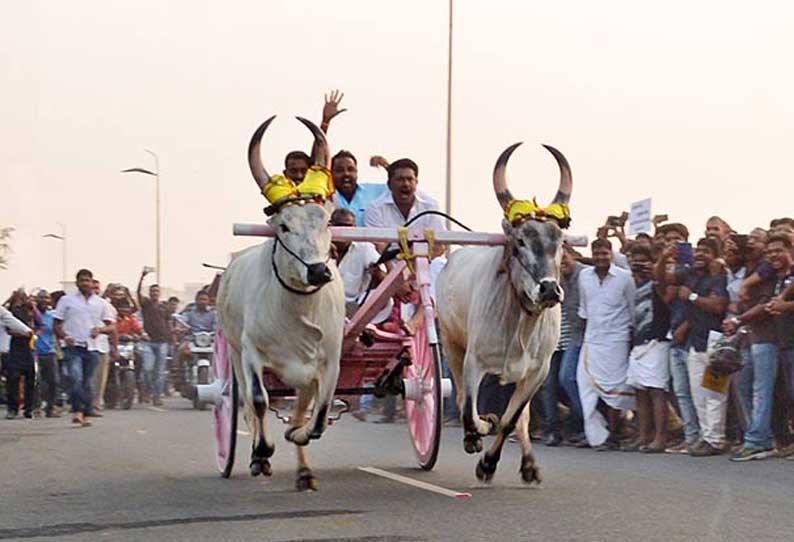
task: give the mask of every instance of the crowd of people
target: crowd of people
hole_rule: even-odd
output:
[[[561,267],[566,296],[562,309],[562,336],[547,380],[533,409],[545,423],[545,443],[550,446],[565,444],[608,450],[683,453],[698,457],[728,454],[734,462],[793,455],[794,378],[794,218],[780,218],[745,235],[737,233],[721,217],[708,218],[703,236],[690,245],[690,232],[684,224],[656,220],[655,232],[627,240],[618,217],[610,217],[591,245],[591,257],[585,258],[566,245]],[[564,403],[565,423],[560,423],[560,402]]]
[[[610,216],[592,243],[588,258],[566,243],[563,248],[561,274],[563,292],[561,338],[546,381],[532,404],[533,434],[550,446],[566,445],[647,453],[687,453],[695,458],[728,453],[735,462],[794,454],[794,224],[794,218],[779,218],[746,234],[736,233],[725,220],[715,216],[707,221],[703,235],[691,244],[689,228],[662,215],[653,220],[655,231],[627,239],[624,216]],[[39,399],[47,416],[57,416],[59,374],[69,383],[73,422],[86,425],[90,416],[100,416],[108,362],[115,357],[119,334],[135,335],[142,344],[143,359],[141,400],[159,405],[166,390],[167,358],[180,350],[172,322],[178,300],[161,301],[159,286],[151,285],[148,296],[142,295],[143,272],[135,298],[122,286],[114,285],[100,295],[99,284],[87,269],[77,273],[78,293],[40,293],[30,298],[17,291],[8,301],[1,328],[12,336],[3,361],[9,419],[19,414],[19,379],[24,380],[24,415],[28,417]],[[439,208],[436,200],[418,189],[419,167],[407,157],[393,162],[374,155],[369,164],[386,170],[387,183],[358,183],[358,158],[343,149],[332,157],[331,168],[335,189],[332,225],[395,228],[410,222],[417,228],[445,229],[440,217],[421,213]],[[390,247],[335,241],[332,252],[342,276],[350,316],[383,276],[382,253]],[[387,331],[412,330],[403,308],[416,296],[407,285],[371,322]],[[487,376],[482,385],[480,413],[501,413],[513,389]],[[200,292],[186,319],[194,329],[215,329],[211,292]],[[286,156],[283,175],[299,185],[312,164],[309,154],[295,150]],[[325,132],[340,111],[341,94],[335,92],[325,99],[321,128]],[[394,422],[398,403],[387,398],[380,421]],[[366,421],[372,403],[363,399],[354,414]],[[439,247],[431,268],[435,274],[444,266],[443,247]],[[40,400],[34,393],[36,359],[40,377]],[[453,400],[446,411],[451,423],[459,416]]]
[[[143,268],[135,297],[122,284],[111,284],[103,291],[100,283],[87,268],[76,273],[76,290],[72,293],[39,291],[30,296],[23,290],[14,291],[0,309],[0,350],[5,389],[6,419],[15,419],[21,414],[26,418],[33,418],[36,412],[51,419],[60,417],[62,408],[68,404],[73,424],[91,426],[90,418],[103,417],[112,363],[120,358],[118,350],[119,341],[135,343],[135,362],[136,394],[139,402],[162,406],[162,397],[181,384],[177,377],[187,354],[185,341],[191,331],[215,331],[215,314],[212,308],[211,286],[198,292],[194,301],[178,313],[179,299],[174,296],[165,301],[160,298],[160,287],[154,283],[148,289],[148,297],[142,293],[144,279],[151,269]]]

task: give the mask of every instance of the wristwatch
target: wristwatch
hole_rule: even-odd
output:
[[[692,292],[688,297],[688,301],[693,303],[696,302],[699,297],[699,294]]]

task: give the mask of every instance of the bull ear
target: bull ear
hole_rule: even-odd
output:
[[[326,211],[329,215],[333,213],[333,212],[336,208],[336,204],[333,200],[329,198],[324,201],[323,206]]]

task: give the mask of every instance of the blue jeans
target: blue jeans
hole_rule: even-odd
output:
[[[688,444],[693,444],[700,438],[700,428],[698,420],[696,408],[692,399],[687,362],[689,354],[687,350],[679,346],[673,346],[670,351],[669,357],[670,371],[672,378],[672,385],[677,401],[684,427],[685,439]]]
[[[743,350],[743,365],[741,373],[740,390],[750,416],[750,426],[745,434],[744,443],[745,447],[755,449],[767,449],[772,448],[774,444],[771,423],[775,384],[779,365],[778,356],[779,352],[776,344],[769,343],[751,344],[749,349]],[[749,402],[747,395],[749,391]]]
[[[73,413],[91,414],[93,401],[92,384],[94,375],[98,362],[97,352],[89,351],[84,347],[66,347],[64,350],[65,360],[67,364],[70,384],[70,400]]]
[[[780,369],[778,370],[784,371],[787,377],[787,383],[788,385],[786,390],[787,396],[789,402],[794,402],[794,349],[788,349],[780,351]]]
[[[571,411],[572,418],[571,425],[575,428],[575,432],[579,433],[583,431],[583,413],[579,393],[577,381],[577,374],[578,362],[581,350],[581,346],[571,346],[563,351],[559,372],[559,385],[564,391],[568,398]]]
[[[166,364],[168,352],[169,344],[165,342],[147,342],[142,350],[143,358],[143,385],[146,392],[154,396],[160,396],[164,392]]]
[[[559,415],[559,410],[558,406],[559,400],[559,374],[563,352],[561,351],[555,351],[551,359],[549,372],[543,387],[541,396],[543,408],[543,413],[546,419],[548,433],[559,435],[562,433]]]

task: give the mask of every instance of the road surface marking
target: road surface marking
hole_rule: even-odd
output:
[[[246,431],[241,430],[237,430],[237,434],[244,436],[250,436],[250,433]]]
[[[154,406],[150,406],[146,408],[151,411],[160,412],[169,412],[165,409]]]
[[[358,467],[359,470],[395,481],[421,489],[457,499],[462,500],[471,498],[471,493],[465,492],[458,492],[428,483],[416,480],[373,467]]]

